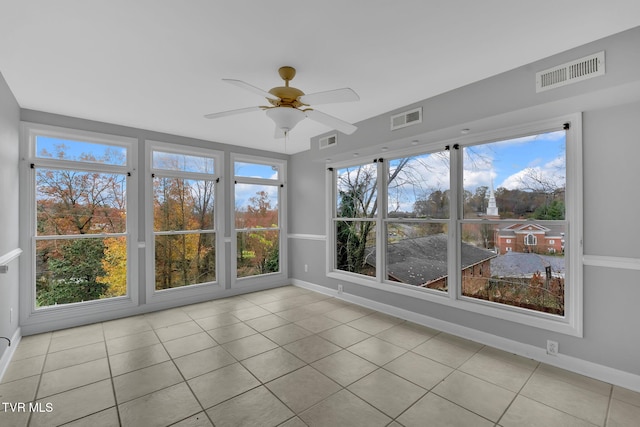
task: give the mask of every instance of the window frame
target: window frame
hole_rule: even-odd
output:
[[[447,145],[454,148],[457,143],[459,149],[451,149],[451,161],[449,238],[454,244],[448,245],[449,285],[447,293],[426,291],[409,285],[383,280],[386,267],[384,259],[377,259],[377,276],[373,278],[358,274],[343,272],[334,268],[336,240],[334,224],[336,217],[335,199],[336,195],[336,170],[340,168],[367,164],[362,159],[328,163],[326,182],[327,225],[326,268],[327,277],[412,297],[468,311],[541,329],[579,337],[583,337],[583,324],[582,235],[583,231],[582,206],[582,121],[581,112],[564,116],[507,127],[424,144],[419,147],[385,152],[385,160],[378,165],[378,189],[378,198],[383,204],[378,206],[377,227],[377,251],[379,258],[385,249],[382,242],[387,222],[394,219],[386,217],[386,185],[389,159],[435,152]],[[463,218],[462,199],[462,147],[483,144],[562,129],[565,124],[569,124],[566,134],[566,169],[565,218],[568,236],[565,257],[567,276],[567,283],[565,287],[565,315],[561,316],[461,296],[461,275],[458,269],[461,247],[461,228],[463,223],[474,222]]]
[[[282,159],[260,157],[236,153],[230,153],[230,209],[230,226],[231,234],[228,240],[231,246],[231,288],[237,288],[254,287],[258,284],[270,284],[279,283],[288,278],[286,212],[287,208],[286,197],[287,193],[286,189],[287,161]],[[278,227],[265,228],[264,230],[277,230],[279,234],[279,253],[280,271],[244,277],[237,277],[237,242],[238,230],[251,230],[249,229],[236,229],[235,207],[236,197],[235,186],[239,184],[271,185],[277,186],[278,196]],[[278,178],[274,179],[239,176],[235,175],[235,162],[246,163],[251,163],[270,166],[278,166]]]
[[[137,195],[138,190],[137,163],[137,139],[69,128],[26,122],[21,122],[21,147],[20,182],[27,185],[27,189],[20,191],[20,210],[26,213],[20,223],[21,247],[27,248],[20,266],[23,283],[29,284],[20,288],[20,310],[21,324],[28,325],[34,322],[58,322],[76,316],[96,317],[106,312],[138,306],[138,291],[135,285],[138,276],[137,225],[138,210]],[[47,236],[37,236],[36,229],[37,220],[36,195],[36,168],[122,174],[126,178],[126,231],[119,233],[100,233],[90,238],[127,237],[127,295],[93,300],[36,308],[36,272],[35,259],[36,241],[41,240],[49,240],[54,238]],[[40,136],[106,145],[126,149],[126,163],[122,165],[112,165],[74,160],[63,160],[36,156],[36,138]],[[74,240],[70,235],[64,235],[63,240]]]
[[[210,149],[151,140],[145,140],[145,147],[145,237],[145,242],[140,242],[139,247],[145,248],[146,301],[151,304],[168,302],[180,298],[195,298],[213,294],[224,289],[225,278],[224,221],[225,216],[224,201],[224,187],[221,183],[224,175],[224,156],[222,152]],[[156,290],[155,271],[155,244],[154,213],[153,178],[156,173],[165,177],[191,179],[214,180],[214,226],[216,253],[216,281],[182,286],[168,289]],[[155,150],[167,153],[206,157],[214,159],[214,174],[196,172],[176,171],[153,168],[153,154]],[[193,233],[198,230],[188,230]]]

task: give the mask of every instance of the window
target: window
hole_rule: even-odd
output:
[[[490,215],[476,207],[465,209],[464,219],[460,222],[462,245],[467,244],[486,251],[486,267],[490,272],[483,277],[466,280],[463,273],[462,296],[561,316],[565,316],[565,280],[566,270],[564,252],[552,253],[547,246],[538,242],[566,232],[567,226],[565,215],[567,180],[566,148],[567,130],[561,129],[534,133],[516,138],[506,138],[487,143],[465,146],[462,150],[462,173],[465,192],[480,193],[484,188],[488,189],[489,204],[494,203],[497,209]],[[516,234],[515,244],[508,254],[501,253],[497,247],[500,236]]]
[[[448,150],[431,153],[392,159],[388,163],[386,216],[385,223],[388,234],[386,243],[385,260],[386,271],[383,279],[438,291],[446,292],[448,288],[447,266],[448,262],[448,233],[450,209],[450,162]]]
[[[29,181],[32,185],[27,206],[33,216],[28,233],[33,241],[30,257],[33,275],[33,289],[29,294],[33,310],[51,309],[121,300],[130,296],[130,280],[132,267],[131,232],[132,219],[130,215],[135,188],[131,175],[134,158],[131,140],[98,134],[51,127],[25,125],[25,133],[28,138]]]
[[[360,164],[347,163],[331,165],[331,197],[334,201],[330,223],[329,276],[369,286],[377,287],[489,315],[575,335],[581,334],[580,236],[581,232],[580,116],[575,116],[456,139],[456,144],[434,143],[401,155]]]
[[[378,207],[377,186],[377,168],[375,164],[368,164],[355,167],[349,167],[338,170],[336,176],[336,188],[334,228],[336,237],[335,241],[336,247],[335,268],[346,272],[362,274],[375,277],[376,273],[376,216]]]
[[[151,249],[149,253],[153,254],[149,263],[153,268],[153,291],[158,293],[177,288],[188,288],[197,285],[209,285],[218,282],[218,268],[217,185],[220,167],[218,153],[208,150],[151,142],[147,150],[149,162],[151,202],[149,208],[152,212]]]
[[[281,226],[283,214],[281,207],[285,173],[285,163],[281,161],[249,158],[250,157],[234,157],[233,167],[234,173],[234,197],[235,209],[234,213],[235,235],[235,273],[236,279],[241,279],[283,272],[281,255],[283,251],[282,230]]]

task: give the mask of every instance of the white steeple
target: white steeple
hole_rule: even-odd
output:
[[[498,217],[499,215],[495,197],[494,193],[494,189],[492,173],[491,174],[491,178],[490,189],[488,205],[486,213],[486,216],[491,216]]]

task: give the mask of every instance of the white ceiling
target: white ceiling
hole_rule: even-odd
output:
[[[265,104],[264,98],[220,81],[224,78],[240,79],[266,90],[282,84],[276,70],[283,65],[292,65],[299,71],[292,85],[309,93],[351,86],[361,96],[360,102],[323,105],[319,110],[354,123],[601,38],[640,25],[640,0],[548,0],[526,1],[500,0],[327,0],[317,1],[295,0],[101,0],[0,0],[0,69],[21,107],[208,140],[280,152],[295,153],[309,149],[309,138],[330,129],[305,119],[292,131],[288,141],[273,139],[274,123],[260,111],[214,120],[203,119],[203,114]]]

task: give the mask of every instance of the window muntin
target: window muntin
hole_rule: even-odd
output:
[[[130,161],[130,146],[124,143],[112,142],[95,142],[109,139],[105,137],[87,135],[86,141],[69,131],[67,136],[61,129],[51,130],[47,129],[29,129],[30,142],[34,156],[32,160],[33,192],[32,207],[34,215],[32,234],[34,242],[32,257],[35,284],[32,302],[36,309],[109,299],[128,295],[129,254],[128,209],[128,189],[129,173],[126,167]]]
[[[160,292],[176,288],[185,288],[196,285],[213,283],[217,281],[217,241],[216,210],[217,206],[216,187],[217,181],[215,156],[204,151],[189,150],[189,155],[177,147],[165,148],[165,145],[156,143],[151,147],[152,198],[153,224],[154,290]]]

